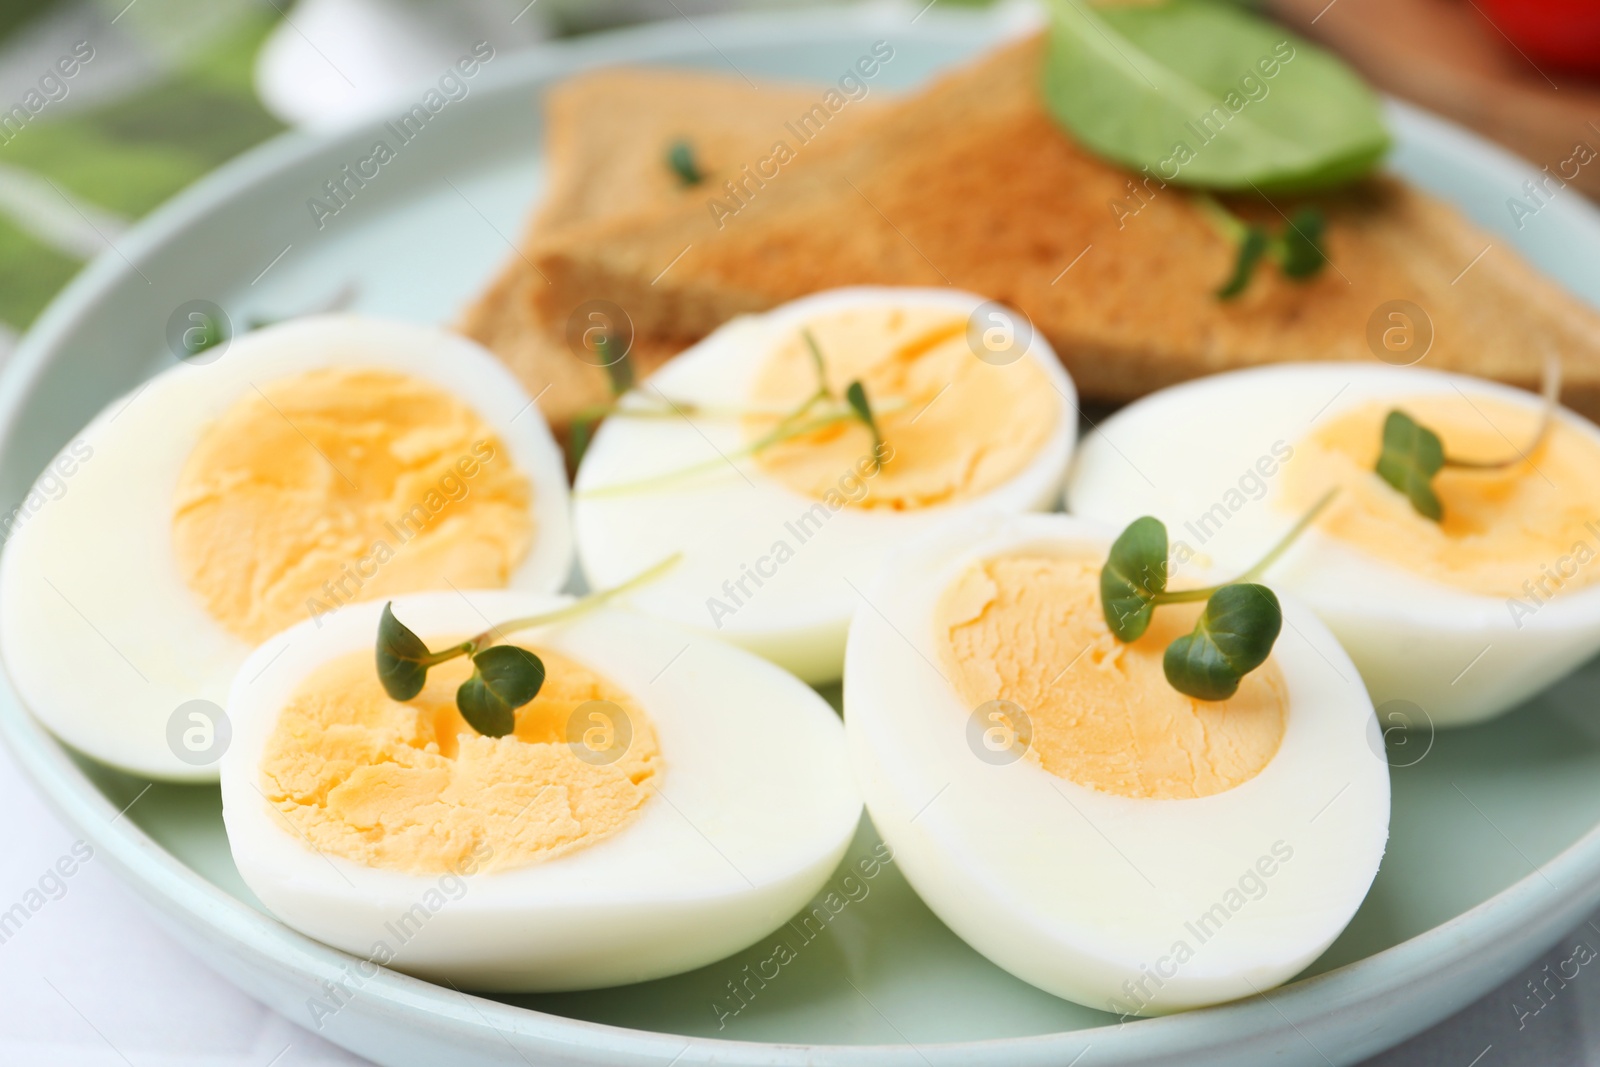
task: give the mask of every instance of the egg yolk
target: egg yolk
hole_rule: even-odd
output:
[[[261,768],[261,790],[292,832],[317,851],[369,866],[418,873],[457,871],[474,862],[478,870],[509,870],[572,852],[616,834],[638,816],[663,768],[653,728],[635,700],[593,670],[551,650],[527,646],[544,660],[547,678],[537,698],[517,710],[514,733],[497,739],[479,735],[464,721],[455,705],[455,690],[473,669],[464,657],[431,668],[425,689],[410,702],[395,702],[381,689],[370,650],[335,658],[309,675],[282,710],[266,746]]]
[[[905,509],[933,506],[983,494],[1018,474],[1041,449],[1056,426],[1061,402],[1045,372],[1030,356],[999,366],[980,360],[966,342],[967,320],[941,308],[855,308],[817,318],[806,324],[822,354],[829,390],[842,399],[850,382],[861,380],[886,446],[879,469],[873,471],[871,432],[858,420],[847,420],[758,451],[756,461],[767,473],[795,491],[838,507]],[[815,361],[798,329],[772,352],[757,375],[749,403],[763,415],[746,419],[747,438],[752,442],[771,432],[781,419],[815,392],[818,384]]]
[[[1003,723],[1026,749],[1023,757],[1078,785],[1121,796],[1158,799],[1195,798],[1219,793],[1251,779],[1269,763],[1281,744],[1287,717],[1287,686],[1274,659],[1244,677],[1235,695],[1224,702],[1203,702],[1176,691],[1165,678],[1162,661],[1167,644],[1192,629],[1203,604],[1175,604],[1158,608],[1146,633],[1134,643],[1120,643],[1104,622],[1099,591],[1100,558],[1082,554],[1017,554],[993,558],[972,566],[943,592],[935,610],[936,633],[945,674],[968,709],[978,713],[991,701],[1010,701],[1027,717],[1015,723],[1002,711]]]
[[[1455,394],[1417,397],[1356,407],[1331,417],[1298,445],[1285,467],[1281,506],[1299,513],[1334,484],[1343,490],[1317,524],[1321,530],[1367,555],[1390,562],[1418,576],[1471,593],[1492,596],[1550,596],[1564,586],[1585,586],[1600,581],[1600,566],[1585,566],[1600,553],[1600,445],[1559,418],[1537,449],[1508,467],[1484,470],[1445,467],[1431,482],[1443,508],[1441,523],[1417,514],[1408,497],[1382,480],[1373,470],[1381,450],[1382,425],[1389,411],[1399,409],[1440,436],[1446,457],[1472,461],[1495,461],[1517,455],[1537,431],[1538,413],[1518,406]]]
[[[180,471],[171,535],[179,572],[213,617],[233,634],[255,644],[303,619],[320,617],[347,602],[446,587],[501,587],[528,552],[535,532],[530,510],[531,487],[499,440],[473,410],[429,383],[399,374],[370,368],[329,368],[261,384],[245,394],[207,428]]]

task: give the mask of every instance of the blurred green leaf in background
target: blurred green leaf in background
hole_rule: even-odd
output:
[[[539,0],[537,6],[524,0],[0,0],[0,357],[84,263],[106,249],[134,221],[214,168],[295,122],[309,129],[334,128],[344,119],[437,76],[471,40],[492,40],[498,52],[509,53],[544,39],[657,18],[673,20],[732,9],[800,7],[815,0]],[[57,75],[58,64],[76,51],[93,53],[71,76]],[[989,0],[939,0],[964,6]]]
[[[97,0],[51,3],[0,1],[0,112],[9,112],[82,41],[94,54],[74,76],[50,82],[55,92],[22,128],[6,127],[0,141],[0,326],[20,333],[81,266],[127,225],[214,167],[284,128],[257,100],[253,88],[254,55],[280,16],[271,5],[232,0]]]

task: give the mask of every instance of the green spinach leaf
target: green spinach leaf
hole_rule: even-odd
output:
[[[1212,0],[1181,0],[1094,7],[1082,0],[1052,0],[1052,33],[1043,73],[1044,101],[1056,119],[1091,151],[1136,170],[1146,168],[1164,182],[1221,190],[1300,191],[1334,187],[1365,174],[1382,158],[1390,143],[1376,95],[1340,59],[1233,4]]]

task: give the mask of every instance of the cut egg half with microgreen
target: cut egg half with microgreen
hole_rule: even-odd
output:
[[[35,488],[44,501],[13,531],[0,562],[0,655],[23,702],[57,737],[98,760],[137,774],[176,780],[213,780],[230,732],[224,706],[232,677],[256,644],[305,619],[322,625],[360,601],[424,589],[507,587],[547,593],[563,586],[572,568],[568,498],[561,455],[536,406],[509,372],[474,342],[435,329],[350,315],[306,318],[250,333],[163,372],[108,406],[64,448]]]
[[[601,606],[505,634],[490,648],[524,648],[542,663],[543,683],[503,736],[480,735],[460,713],[458,688],[474,670],[465,657],[433,665],[413,697],[396,701],[381,682],[373,650],[384,604],[363,602],[318,627],[309,621],[264,643],[241,669],[228,702],[237,736],[222,761],[223,813],[234,861],[246,884],[273,915],[305,934],[379,965],[466,988],[508,991],[568,990],[626,984],[689,970],[725,957],[779,926],[822,887],[856,831],[862,811],[837,714],[815,691],[767,661],[725,643],[620,608]],[[509,620],[570,609],[571,598],[502,591],[415,594],[392,601],[391,614],[435,652]]]
[[[1600,651],[1600,429],[1570,411],[1555,409],[1547,432],[1539,433],[1546,405],[1536,394],[1482,380],[1413,367],[1339,363],[1288,365],[1226,374],[1166,389],[1130,405],[1100,425],[1081,445],[1066,495],[1071,512],[1119,526],[1147,513],[1164,521],[1170,530],[1175,574],[1191,559],[1226,570],[1248,565],[1293,517],[1332,488],[1337,497],[1263,579],[1309,605],[1332,628],[1361,672],[1386,728],[1446,726],[1480,721],[1520,703]]]
[[[1019,314],[969,293],[909,288],[852,288],[826,292],[732,321],[663,366],[619,403],[594,436],[576,476],[574,524],[581,567],[591,586],[615,584],[665,552],[682,551],[683,565],[636,595],[638,608],[755,650],[814,684],[838,679],[855,592],[905,541],[938,522],[976,510],[1018,512],[1055,507],[1075,438],[1077,409],[1074,385],[1048,345]]]
[[[1122,642],[1107,624],[1100,579],[1116,530],[1061,514],[958,519],[901,550],[863,594],[850,630],[844,678],[844,711],[853,764],[872,820],[917,893],[950,928],[998,966],[1054,995],[1120,1015],[1159,1014],[1244,997],[1287,981],[1318,957],[1348,924],[1372,884],[1388,837],[1389,779],[1373,709],[1349,660],[1325,626],[1290,597],[1281,598],[1282,630],[1268,657],[1225,700],[1201,701],[1175,690],[1163,672],[1164,650],[1195,629],[1201,603],[1162,603],[1138,639]],[[1192,570],[1167,588],[1197,587],[1233,577]]]

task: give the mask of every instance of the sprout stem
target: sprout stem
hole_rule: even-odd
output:
[[[1446,456],[1443,464],[1448,467],[1472,470],[1490,470],[1503,469],[1524,461],[1540,447],[1553,428],[1559,404],[1562,370],[1559,359],[1547,353],[1544,362],[1541,393],[1543,401],[1540,419],[1533,436],[1523,449],[1515,449],[1516,455],[1504,459],[1489,461],[1474,461],[1457,459]]]
[[[463,645],[470,648],[471,655],[496,642],[511,632],[549,624],[584,613],[653,580],[668,571],[682,559],[682,552],[675,552],[616,586],[588,594],[572,603],[551,611],[517,618],[497,625],[479,634]]]
[[[1192,602],[1205,600],[1225,586],[1248,582],[1257,578],[1282,556],[1293,543],[1333,500],[1339,492],[1339,486],[1331,488],[1299,518],[1293,526],[1251,567],[1230,581],[1203,588],[1164,592],[1153,598],[1153,604],[1163,604]]]

